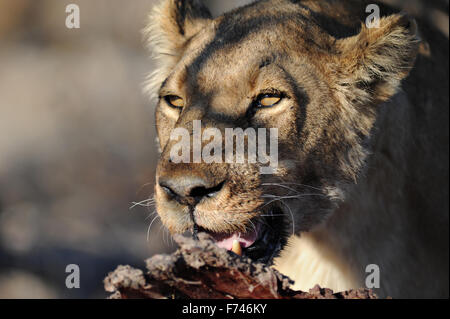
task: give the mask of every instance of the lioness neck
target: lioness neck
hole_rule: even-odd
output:
[[[410,127],[398,123],[408,123],[404,119],[410,117],[410,106],[404,93],[397,95],[389,104],[382,106],[376,127],[384,127],[375,134],[377,139],[373,141],[373,154],[368,161],[368,169],[346,199],[332,216],[319,227],[298,237],[291,238],[288,247],[276,263],[276,268],[296,281],[295,288],[306,292],[316,284],[339,291],[366,287],[367,266],[374,264],[380,268],[380,288],[375,291],[382,297],[407,296],[416,293],[425,285],[438,276],[428,273],[426,269],[433,269],[439,261],[432,257],[433,251],[437,249],[431,245],[425,247],[424,243],[435,242],[430,237],[424,240],[418,216],[422,213],[419,207],[412,207],[410,202],[415,186],[411,184],[411,178],[406,163],[411,162],[410,145],[414,143],[411,139]]]

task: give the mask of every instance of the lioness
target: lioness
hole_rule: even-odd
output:
[[[165,0],[153,10],[146,32],[159,66],[148,82],[148,89],[159,97],[156,116],[161,155],[157,170],[155,193],[157,211],[164,225],[173,233],[205,231],[212,235],[221,247],[242,253],[256,261],[272,263],[282,272],[295,280],[297,289],[307,290],[317,284],[339,291],[364,287],[368,275],[376,286],[378,271],[380,276],[380,287],[376,292],[382,297],[448,297],[448,40],[428,26],[379,4],[382,16],[378,26],[366,26],[366,2],[346,0],[301,1],[289,0],[261,0],[213,19],[206,6],[197,0]],[[260,174],[260,163],[175,163],[171,158],[171,150],[178,141],[170,138],[174,128],[185,128],[192,134],[194,121],[201,121],[201,129],[214,128],[222,132],[227,128],[278,128],[279,168],[271,175]]]

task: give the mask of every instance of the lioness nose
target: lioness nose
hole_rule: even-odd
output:
[[[223,188],[224,182],[219,183],[215,185],[207,181],[197,177],[182,177],[178,178],[167,178],[159,179],[159,184],[162,189],[172,198],[176,200],[182,204],[194,206],[200,202],[204,198],[212,198],[216,196],[221,190]]]

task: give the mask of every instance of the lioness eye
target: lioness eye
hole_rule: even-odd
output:
[[[270,107],[274,106],[280,102],[282,98],[280,95],[276,94],[263,94],[265,95],[261,95],[258,99],[258,106],[261,107]]]
[[[184,107],[184,103],[183,99],[177,96],[173,95],[169,95],[164,97],[165,101],[169,104],[169,106],[180,109]]]

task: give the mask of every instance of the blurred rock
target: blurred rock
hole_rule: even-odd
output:
[[[48,284],[36,276],[27,272],[15,271],[10,271],[0,274],[0,299],[53,299],[59,297],[55,290],[51,288]]]

